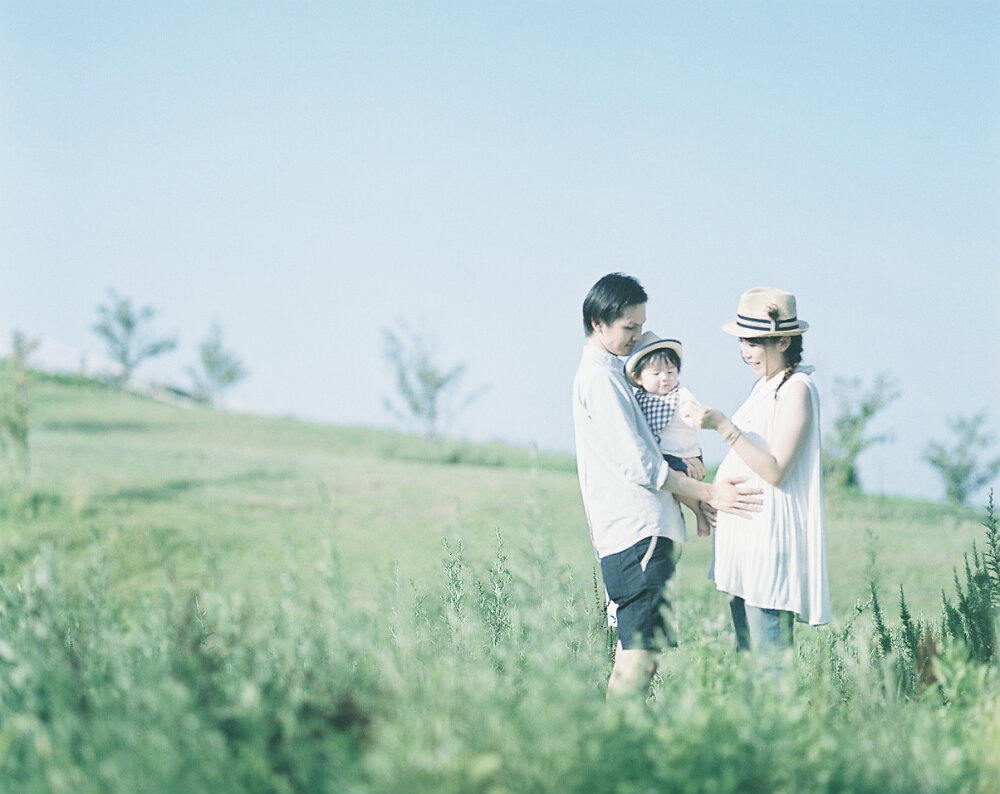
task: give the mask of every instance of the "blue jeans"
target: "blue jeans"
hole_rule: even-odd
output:
[[[743,598],[734,596],[730,601],[730,607],[736,634],[737,648],[741,651],[755,651],[767,656],[777,656],[783,651],[794,647],[793,632],[795,618],[792,612],[774,609],[761,608],[746,604]]]

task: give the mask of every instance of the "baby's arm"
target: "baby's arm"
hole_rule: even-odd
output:
[[[687,467],[689,476],[702,481],[707,474],[703,462],[700,458],[701,449],[697,442],[697,434],[699,427],[695,422],[692,416],[692,411],[694,407],[699,405],[697,400],[691,391],[685,387],[681,386],[679,395],[680,399],[677,411],[680,420],[677,424],[677,429],[687,440],[687,448],[698,447],[697,455],[683,458],[684,462]]]

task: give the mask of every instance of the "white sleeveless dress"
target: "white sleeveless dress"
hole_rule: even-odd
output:
[[[831,617],[827,568],[820,435],[820,409],[818,392],[810,376],[814,368],[799,366],[783,388],[775,393],[784,373],[757,382],[748,398],[732,417],[732,421],[753,442],[767,449],[785,391],[792,382],[803,382],[808,388],[812,405],[812,421],[796,461],[783,483],[777,487],[767,484],[731,449],[718,469],[716,481],[732,477],[746,477],[748,486],[763,489],[763,510],[748,519],[720,512],[713,538],[713,559],[709,575],[719,590],[743,598],[750,606],[794,612],[798,620],[815,625],[829,624]]]

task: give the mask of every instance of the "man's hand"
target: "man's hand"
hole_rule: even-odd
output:
[[[706,501],[713,507],[719,510],[748,518],[754,513],[761,512],[763,501],[759,496],[763,493],[762,489],[753,489],[745,486],[738,487],[740,483],[745,482],[746,478],[731,478],[710,485],[711,495]]]

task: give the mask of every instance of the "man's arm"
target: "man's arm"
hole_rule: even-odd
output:
[[[618,473],[622,480],[653,490],[663,487],[667,466],[653,440],[641,412],[635,410],[634,399],[627,386],[608,377],[599,377],[591,380],[582,396],[585,409],[592,419],[590,439],[601,459]],[[649,437],[647,441],[643,436],[643,429]]]
[[[695,480],[675,470],[671,470],[662,488],[678,496],[706,502],[716,509],[746,517],[762,509],[761,489],[753,489],[739,486],[746,478],[732,478],[716,483],[706,483]]]

